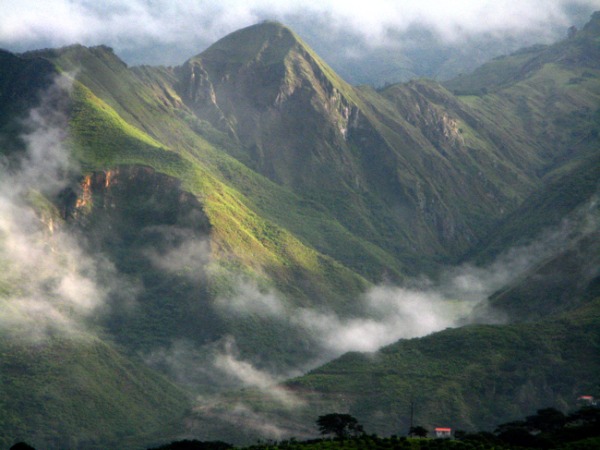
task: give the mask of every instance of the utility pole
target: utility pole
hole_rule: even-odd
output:
[[[409,436],[412,436],[412,432],[414,425],[414,401],[412,396],[411,395],[410,404],[410,419]]]

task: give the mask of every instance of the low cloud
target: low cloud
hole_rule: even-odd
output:
[[[314,336],[318,336],[321,345],[329,354],[337,355],[350,351],[372,352],[401,338],[409,338],[421,336],[453,326],[469,311],[470,307],[458,302],[451,302],[436,291],[418,291],[389,286],[375,287],[367,293],[364,300],[365,316],[357,318],[341,318],[338,314],[317,312],[309,309],[300,310],[292,319],[294,323],[306,329]]]
[[[71,44],[77,42],[89,45],[106,44],[115,47],[119,53],[129,54],[136,63],[180,63],[184,60],[166,61],[170,55],[159,51],[144,61],[144,53],[152,52],[152,48],[169,48],[181,58],[187,58],[226,34],[266,19],[280,20],[308,36],[316,36],[320,34],[315,27],[325,31],[322,36],[353,35],[358,40],[371,46],[396,45],[407,39],[404,33],[416,27],[426,27],[445,41],[453,41],[477,34],[526,34],[538,36],[536,41],[555,39],[557,26],[564,31],[578,15],[600,8],[599,0],[525,0],[512,2],[452,0],[441,2],[431,0],[418,2],[411,1],[375,0],[368,3],[355,1],[345,2],[330,0],[307,0],[300,3],[291,1],[257,0],[243,2],[239,0],[212,1],[160,0],[149,2],[141,0],[112,1],[97,3],[87,1],[49,0],[42,3],[32,0],[24,0],[4,5],[0,22],[0,45],[19,50]]]
[[[316,307],[309,308],[293,306],[274,290],[258,289],[256,285],[248,281],[239,283],[235,294],[218,298],[215,304],[225,314],[234,314],[241,317],[254,315],[284,324],[312,340],[320,356],[314,365],[349,351],[371,352],[400,339],[419,337],[448,328],[460,326],[470,322],[487,323],[503,323],[508,320],[504,313],[490,307],[486,300],[496,291],[509,284],[546,259],[563,251],[583,236],[598,229],[599,219],[597,195],[591,200],[568,216],[557,226],[547,230],[528,244],[510,249],[485,266],[466,264],[446,269],[436,280],[424,278],[411,280],[404,286],[381,285],[372,288],[358,300],[362,314],[353,316]]]
[[[175,274],[187,276],[189,279],[197,281],[203,278],[199,275],[202,275],[211,258],[210,239],[198,236],[198,233],[191,229],[174,226],[157,226],[155,227],[147,227],[146,231],[160,234],[162,238],[159,248],[149,248],[145,250],[144,254],[156,268]]]
[[[239,315],[255,314],[261,316],[275,318],[285,316],[289,314],[285,305],[282,301],[280,296],[275,291],[267,289],[259,289],[258,285],[254,282],[240,279],[235,282],[232,293],[228,295],[218,297],[215,301],[215,306],[222,311]]]
[[[226,344],[225,351],[217,355],[214,361],[214,367],[224,375],[239,381],[243,387],[247,387],[256,389],[264,395],[282,406],[289,408],[297,408],[305,403],[288,390],[276,384],[283,378],[276,378],[267,372],[258,369],[251,363],[240,358],[235,347],[235,341],[230,338]]]
[[[113,291],[131,287],[117,275],[113,265],[100,255],[90,256],[85,250],[77,234],[63,231],[59,212],[48,199],[53,198],[68,185],[76,169],[69,157],[69,152],[65,145],[67,137],[67,119],[63,113],[68,103],[71,80],[69,76],[60,76],[42,95],[38,107],[32,109],[22,124],[27,131],[22,136],[25,148],[23,153],[0,167],[0,309],[0,330],[13,336],[36,340],[55,333],[75,334],[88,329],[88,320],[104,310]]]
[[[199,403],[210,404],[212,396],[222,391],[242,388],[255,390],[278,405],[288,409],[293,409],[301,406],[305,403],[292,392],[278,385],[282,380],[302,374],[298,371],[275,374],[260,368],[249,360],[243,358],[237,348],[235,338],[231,336],[226,336],[216,342],[200,347],[189,341],[183,340],[176,341],[170,346],[158,349],[144,357],[147,364],[167,373],[179,383],[188,387],[193,392],[202,392],[205,397],[199,397]]]
[[[273,291],[262,293],[250,283],[244,283],[239,290],[238,295],[228,298],[222,297],[216,302],[225,314],[234,314],[239,316],[256,315],[281,323],[307,337],[315,344],[314,352],[318,360],[310,364],[318,364],[348,351],[374,351],[383,346],[402,338],[409,338],[421,336],[446,328],[455,326],[465,319],[477,302],[449,299],[435,288],[418,290],[389,286],[378,286],[366,293],[361,301],[364,314],[358,317],[345,316],[333,311],[291,306],[287,304]],[[243,294],[245,288],[249,292],[247,296]]]
[[[461,295],[455,288],[452,298],[445,293],[443,287],[426,281],[418,281],[419,287],[408,288],[393,286],[377,286],[368,291],[359,301],[363,313],[359,316],[348,316],[329,310],[293,306],[286,302],[274,291],[260,291],[253,283],[246,282],[239,284],[236,295],[218,298],[216,304],[223,314],[234,314],[241,317],[255,315],[285,324],[313,342],[318,359],[314,364],[320,363],[349,351],[370,352],[403,338],[411,338],[421,336],[450,327],[454,327],[464,322],[474,307],[485,299],[487,294],[492,292],[491,286],[486,289],[472,281],[467,285],[460,285]],[[476,276],[461,272],[459,276],[472,278]],[[473,291],[475,285],[478,292]]]

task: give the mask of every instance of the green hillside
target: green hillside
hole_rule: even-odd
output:
[[[227,409],[240,402],[249,406],[266,422],[278,426],[292,436],[314,433],[313,425],[314,417],[331,412],[351,413],[368,431],[384,436],[406,434],[410,424],[410,404],[414,402],[414,422],[429,429],[442,426],[465,430],[492,430],[495,425],[534,413],[538,409],[551,406],[564,410],[575,409],[577,397],[584,394],[596,395],[598,389],[599,319],[598,299],[573,314],[542,323],[498,326],[474,325],[442,331],[419,339],[403,340],[373,353],[349,353],[298,378],[290,380],[283,385],[289,393],[303,399],[307,403],[295,409],[284,409],[264,399],[256,392],[241,393],[222,403],[220,413],[215,407],[197,414],[197,428],[207,433],[201,424],[227,414]],[[234,442],[248,440],[249,436],[243,434],[244,429],[225,428]]]
[[[48,87],[56,71],[55,67],[47,61],[40,58],[26,60],[0,49],[0,144],[3,156],[9,154],[21,148],[23,144],[19,136],[23,131],[22,123],[16,122],[14,118],[26,115],[27,111],[38,104],[39,100],[38,95],[39,90]]]
[[[378,90],[348,85],[293,32],[279,23],[266,22],[235,32],[177,67],[128,67],[107,47],[71,46],[16,55],[0,51],[0,152],[7,162],[1,174],[20,188],[0,184],[0,208],[16,202],[27,215],[32,235],[24,254],[53,254],[53,277],[72,265],[105,291],[101,307],[79,324],[91,333],[79,341],[58,334],[42,342],[19,343],[11,338],[12,323],[0,313],[1,446],[21,438],[43,447],[100,448],[128,436],[127,445],[157,441],[181,432],[209,437],[253,440],[262,421],[310,435],[315,414],[347,410],[378,434],[395,434],[408,427],[408,405],[414,400],[419,423],[429,426],[451,423],[454,428],[481,429],[550,405],[567,408],[578,394],[593,392],[598,388],[598,231],[596,218],[600,143],[599,14],[575,37],[552,46],[528,49],[496,60],[472,73],[442,85],[423,79]],[[450,263],[488,264],[512,247],[527,245],[570,220],[577,222],[568,238],[492,297],[489,303],[523,324],[471,325],[393,344],[373,354],[350,353],[284,384],[273,396],[261,391],[219,392],[231,385],[229,377],[250,378],[255,385],[323,361],[325,322],[379,319],[364,301],[367,291],[382,284],[412,287],[419,276],[437,277]],[[64,286],[51,276],[30,290],[26,274],[13,277],[11,254],[10,227],[0,220],[0,299],[9,313],[26,293],[47,301]],[[69,167],[49,170],[30,154],[33,146],[51,147],[36,131],[64,137],[58,146],[70,160]],[[38,131],[28,112],[51,95],[57,97],[60,120]],[[80,268],[60,248],[63,233],[78,251]],[[29,177],[58,177],[52,189],[39,188]],[[199,395],[201,400],[182,423],[189,395]],[[305,406],[280,409],[289,392]],[[55,92],[51,82],[60,74],[71,87]],[[232,373],[220,374],[217,366],[234,358]],[[57,310],[77,315],[77,307],[65,303]],[[228,423],[241,410],[248,422]]]
[[[598,296],[600,284],[600,262],[599,258],[600,250],[600,236],[597,231],[579,239],[558,254],[547,259],[520,277],[516,282],[505,287],[490,297],[490,305],[494,308],[504,311],[514,321],[528,321],[539,320],[566,311],[572,310]]]
[[[142,363],[130,361],[112,347],[93,337],[82,335],[72,338],[56,337],[33,345],[29,342],[2,336],[0,340],[0,424],[0,447],[8,448],[15,443],[23,440],[39,448],[53,449],[72,448],[108,448],[110,442],[119,442],[119,448],[139,448],[140,443],[153,439],[161,440],[180,432],[180,420],[191,404],[188,395],[164,378],[151,371]]]

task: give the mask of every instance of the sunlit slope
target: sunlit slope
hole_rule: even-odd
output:
[[[35,125],[28,118],[29,110],[39,105],[45,92],[51,88],[58,72],[52,64],[40,58],[22,58],[2,52],[0,66],[1,126],[0,152],[3,158],[2,203],[3,207],[2,228],[0,235],[0,386],[0,446],[7,448],[24,439],[40,448],[106,448],[107,443],[130,436],[132,444],[123,443],[122,448],[131,448],[140,436],[164,432],[170,434],[178,430],[178,423],[189,405],[189,396],[137,359],[129,359],[113,346],[94,335],[81,332],[63,333],[59,310],[67,314],[73,304],[58,305],[55,311],[46,307],[56,300],[43,298],[44,292],[50,297],[54,280],[50,276],[45,285],[32,290],[30,284],[41,274],[21,269],[22,260],[13,260],[16,254],[34,261],[41,255],[56,255],[53,264],[66,263],[67,258],[49,237],[62,221],[58,209],[40,192],[30,191],[17,198],[18,186],[13,191],[6,181],[8,170],[18,170],[23,150],[27,144],[21,137]],[[13,229],[11,205],[31,206],[38,213],[30,229]],[[63,268],[50,264],[44,267],[48,274],[59,274]],[[26,230],[31,232],[24,247],[14,246],[23,237]],[[59,329],[46,328],[55,318]],[[27,177],[15,179],[17,184],[26,183]],[[35,270],[45,265],[43,256]],[[17,230],[17,237],[5,233]]]
[[[573,155],[572,139],[557,139],[555,135],[538,142],[537,137],[545,133],[543,122],[530,124],[521,112],[506,106],[504,98],[489,96],[489,111],[484,111],[471,96],[458,98],[436,83],[422,81],[392,86],[379,92],[366,88],[353,88],[342,80],[290,30],[277,23],[262,23],[231,34],[175,70],[179,80],[175,87],[181,99],[199,118],[210,123],[240,146],[226,150],[240,161],[279,184],[322,205],[354,234],[386,250],[418,272],[430,270],[434,261],[448,260],[467,250],[531,193],[542,185],[541,176],[561,157],[561,165]],[[571,86],[567,92],[557,88],[561,107],[555,114],[585,115],[596,99],[597,82],[591,79]],[[533,95],[532,102],[556,102],[552,88],[558,81],[543,68],[531,72],[540,81],[537,88],[517,95]],[[554,127],[561,136],[570,136],[573,123],[561,122]],[[581,69],[558,74],[576,78]]]
[[[133,341],[139,341],[144,348],[169,343],[171,339],[202,335],[202,339],[216,340],[228,332],[236,334],[235,326],[212,321],[213,333],[207,333],[200,323],[210,323],[212,303],[219,295],[226,295],[243,277],[268,289],[274,289],[289,297],[291,304],[346,309],[349,313],[353,309],[349,302],[367,288],[369,282],[332,259],[305,245],[289,232],[256,213],[247,197],[223,181],[216,169],[191,154],[166,148],[157,141],[126,122],[111,108],[81,85],[74,90],[73,116],[71,123],[76,150],[90,177],[91,203],[73,207],[73,219],[88,235],[96,237],[95,246],[111,254],[117,267],[144,279],[144,304],[149,310],[132,319],[139,329]],[[167,226],[191,232],[190,238],[207,242],[207,260],[196,273],[187,274],[184,266],[171,273],[154,267],[144,255],[152,245],[160,246],[162,241],[153,241],[148,235],[153,227]],[[253,341],[263,339],[258,332],[256,337],[244,332],[240,337],[242,346],[253,351],[266,345],[274,355],[281,351],[273,341]],[[205,305],[193,316],[189,316],[192,299]],[[132,330],[126,326],[122,331],[131,346]],[[186,217],[193,213],[196,218],[192,223]],[[107,225],[111,228],[110,234],[103,233]],[[248,170],[238,166],[243,175]],[[106,206],[108,197],[113,206]],[[197,320],[196,331],[191,324]]]
[[[307,245],[337,260],[365,276],[377,279],[386,271],[400,278],[403,271],[401,262],[387,251],[354,234],[338,221],[332,213],[317,202],[307,199],[300,193],[294,193],[271,182],[226,154],[239,151],[239,143],[197,116],[182,102],[174,87],[175,80],[172,69],[144,67],[129,69],[108,49],[104,47],[89,49],[77,46],[50,53],[43,53],[65,70],[77,72],[77,78],[97,97],[110,106],[121,122],[142,132],[160,143],[161,147],[178,154],[205,170],[218,180],[243,195],[245,203],[259,215],[290,231]]]
[[[269,289],[280,289],[296,303],[342,305],[365,289],[369,282],[332,259],[304,245],[290,233],[254,212],[255,206],[240,192],[225,183],[227,176],[267,194],[271,184],[255,176],[237,162],[219,156],[215,149],[173,118],[155,122],[181,133],[171,147],[161,141],[161,132],[150,134],[134,120],[126,121],[127,111],[119,113],[80,82],[75,80],[71,93],[69,146],[80,164],[82,176],[73,178],[70,194],[53,199],[66,220],[64,227],[84,234],[89,251],[110,257],[123,275],[150,281],[134,312],[114,308],[101,326],[130,353],[146,353],[179,337],[202,341],[219,339],[228,331],[235,335],[236,321],[216,318],[208,331],[201,329],[201,321],[210,322],[211,317],[197,305],[212,300],[235,282],[238,275],[246,276]],[[33,345],[12,343],[3,336],[7,346],[2,359],[8,370],[2,370],[4,399],[12,399],[17,403],[3,405],[5,444],[10,445],[19,438],[46,448],[56,439],[56,446],[71,445],[105,448],[108,441],[126,436],[174,431],[170,424],[178,421],[189,400],[180,391],[136,362],[127,359],[97,339],[46,341]],[[149,265],[137,251],[145,229],[160,225],[172,225],[201,232],[200,238],[210,239],[212,277],[200,288],[183,273],[166,274]],[[294,342],[275,345],[281,335],[269,330],[270,324],[248,322],[239,332],[242,352],[268,348],[276,361]],[[178,205],[180,214],[196,209],[192,225],[181,222],[172,205]],[[18,286],[2,284],[8,302]],[[31,94],[31,106],[36,104],[38,91],[50,85],[50,79]],[[278,194],[291,202],[302,203],[297,197],[285,192]],[[331,227],[342,235],[347,232],[331,220]],[[106,182],[110,173],[122,191]],[[127,394],[118,394],[121,382],[128,386]],[[291,355],[294,363],[307,355]],[[19,62],[32,65],[28,59],[13,58]],[[194,141],[187,146],[181,144],[188,138]],[[45,394],[43,389],[56,390],[54,394]],[[15,88],[10,79],[7,92]],[[28,104],[18,111],[26,114]]]

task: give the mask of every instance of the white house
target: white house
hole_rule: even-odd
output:
[[[435,428],[435,432],[436,438],[450,438],[451,436],[451,428],[440,427],[436,427],[438,428]]]

